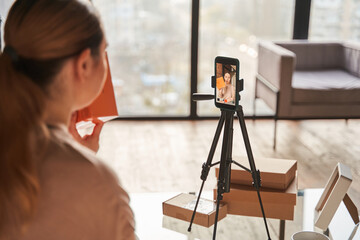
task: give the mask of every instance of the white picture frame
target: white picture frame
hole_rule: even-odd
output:
[[[315,208],[315,226],[325,231],[328,227],[331,221],[341,202],[343,201],[352,181],[351,169],[347,166],[341,163],[338,163],[333,172],[327,183],[321,196]]]

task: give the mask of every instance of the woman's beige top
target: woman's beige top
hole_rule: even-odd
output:
[[[110,169],[95,156],[95,153],[76,142],[68,132],[65,126],[60,126],[56,127],[50,127],[51,139],[44,160],[40,166],[40,176],[41,192],[39,198],[38,210],[25,235],[22,239],[28,240],[121,240],[119,239],[130,240],[135,239],[133,214],[129,206],[129,199],[128,195],[119,184],[117,179]]]
[[[219,93],[219,97],[229,100],[232,98],[232,101],[234,101],[235,95],[235,87],[232,85],[226,85],[225,87],[221,89]]]

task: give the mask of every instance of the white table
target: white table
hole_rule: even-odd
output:
[[[140,240],[182,240],[189,239],[193,240],[198,239],[212,239],[213,231],[213,226],[208,228],[193,224],[191,233],[187,232],[189,224],[190,223],[167,216],[163,216],[162,211],[162,203],[180,193],[181,192],[163,192],[159,193],[138,193],[130,194],[131,202],[131,206],[134,212],[136,224],[136,233]],[[231,215],[227,215],[227,217],[218,222],[216,239],[222,240],[223,239],[267,239],[265,227],[262,218]],[[272,239],[279,239],[279,233],[280,221],[276,219],[268,219],[269,229]],[[202,198],[212,199],[212,192],[203,192]],[[299,227],[301,224],[301,219],[297,219],[296,224],[291,224]],[[287,225],[287,229],[293,229],[288,223]],[[289,236],[293,233],[291,232],[285,234],[285,236]],[[300,226],[297,230],[301,230]]]
[[[179,240],[212,239],[213,227],[208,228],[193,224],[191,233],[186,232],[190,223],[167,216],[162,215],[162,203],[167,200],[179,194],[181,192],[160,192],[158,193],[136,193],[130,194],[131,202],[131,206],[134,212],[136,224],[136,233],[140,240]],[[285,227],[285,221],[280,221],[276,219],[267,219],[272,240],[279,239],[279,238],[288,240],[293,233],[304,230],[313,230],[321,232],[321,229],[314,229],[314,212],[315,206],[322,192],[322,189],[306,189],[304,190],[299,190],[295,212],[293,221],[286,221],[286,230]],[[235,239],[267,239],[266,233],[262,218],[232,215],[228,215],[218,223],[216,239],[220,240]],[[330,232],[334,240],[341,240],[350,231],[352,226],[344,220],[344,206],[341,205],[330,225]],[[212,191],[203,193],[202,198],[212,199]],[[360,234],[358,230],[357,236],[353,239],[360,239]],[[280,234],[282,225],[283,229],[283,235]],[[337,227],[340,223],[344,223],[341,226]]]

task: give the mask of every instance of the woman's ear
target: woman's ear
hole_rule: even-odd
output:
[[[91,65],[92,61],[91,54],[91,50],[88,48],[81,52],[75,60],[75,69],[76,75],[78,80],[82,82],[86,81],[86,80],[91,74]]]

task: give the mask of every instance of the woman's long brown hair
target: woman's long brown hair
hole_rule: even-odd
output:
[[[43,148],[45,136],[44,119],[44,109],[47,91],[54,78],[60,71],[66,59],[76,55],[86,48],[90,48],[93,56],[98,56],[100,43],[103,39],[103,31],[97,14],[94,8],[88,1],[82,0],[16,0],[10,10],[5,25],[4,34],[5,50],[0,56],[0,239],[12,239],[16,234],[24,232],[35,212],[40,188],[37,172],[37,165],[40,160],[40,155],[38,150]]]

